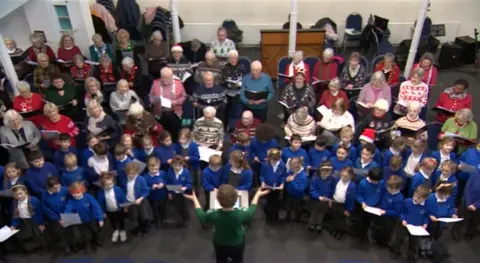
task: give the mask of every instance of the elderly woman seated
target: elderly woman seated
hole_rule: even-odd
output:
[[[303,55],[303,51],[296,51],[293,55],[292,62],[288,64],[285,73],[285,75],[291,77],[295,76],[297,72],[303,72],[307,83],[310,83],[310,69],[308,65],[303,61],[304,56]],[[285,79],[285,83],[289,83],[290,79],[286,78],[288,79]]]
[[[227,38],[227,32],[226,28],[222,27],[220,27],[217,31],[217,38],[211,43],[210,48],[210,49],[220,61],[222,65],[226,63],[228,55],[228,54],[231,50],[235,50],[235,43],[231,40]]]
[[[403,82],[400,86],[398,101],[394,108],[394,112],[398,115],[406,115],[406,106],[411,102],[415,101],[419,103],[422,107],[427,106],[429,89],[427,85],[422,81],[424,74],[424,70],[421,68],[416,68],[412,73],[411,79]]]
[[[35,58],[38,59],[38,64],[34,70],[33,74],[34,78],[34,87],[42,92],[44,92],[51,84],[51,75],[56,73],[60,73],[60,71],[56,65],[50,63],[50,61],[49,56],[43,53],[38,53]]]
[[[163,40],[162,33],[157,30],[152,33],[150,40],[150,44],[149,42],[145,47],[145,55],[148,61],[149,71],[154,78],[158,78],[158,75],[161,69],[167,64],[168,50],[168,46]]]
[[[150,135],[155,146],[159,145],[158,144],[158,136],[163,130],[163,128],[148,111],[146,111],[142,105],[138,102],[130,105],[127,115],[128,115],[126,124],[124,128],[124,134],[131,134],[133,138],[136,145],[139,146],[141,145],[141,141],[144,135]]]
[[[41,138],[41,134],[35,125],[31,122],[23,119],[21,115],[14,110],[8,110],[3,118],[4,126],[0,128],[0,138],[4,148],[8,151],[10,160],[16,163],[21,169],[26,169],[30,166],[26,158],[24,149],[32,149],[36,148]]]
[[[412,70],[411,77],[413,77],[414,71],[419,68],[423,69],[424,73],[422,78],[421,78],[424,83],[428,86],[435,86],[437,82],[437,77],[438,73],[437,69],[434,65],[434,55],[431,53],[426,52],[420,59],[420,63],[414,64]]]
[[[374,71],[380,71],[384,73],[386,80],[386,81],[389,86],[393,86],[399,84],[400,70],[398,66],[395,62],[395,55],[392,53],[386,53],[383,60],[377,64],[376,65]]]
[[[116,34],[117,43],[115,53],[116,62],[118,63],[118,67],[121,67],[122,62],[125,57],[129,57],[133,59],[134,60],[136,65],[140,65],[140,60],[137,49],[134,44],[130,39],[130,35],[128,31],[124,29],[119,29]]]
[[[334,103],[331,109],[327,109],[325,112],[321,112],[323,116],[321,121],[316,123],[318,126],[324,129],[324,134],[330,137],[336,137],[335,133],[339,132],[343,128],[349,126],[353,129],[355,128],[355,124],[353,116],[347,111],[346,103],[344,99],[338,98]]]
[[[83,130],[88,131],[88,133],[94,134],[99,140],[106,142],[110,149],[117,143],[120,139],[122,133],[120,125],[109,115],[105,113],[101,105],[95,100],[90,100],[87,105],[87,109],[89,117],[86,118],[83,124],[84,125]]]
[[[147,87],[143,87],[142,84],[143,79],[142,75],[142,71],[138,64],[137,66],[133,59],[129,57],[125,57],[122,61],[122,65],[121,78],[127,80],[130,88],[136,91],[138,95],[142,98],[146,97],[149,91]]]
[[[26,51],[28,57],[27,58],[29,61],[38,62],[38,54],[46,54],[49,59],[49,61],[54,61],[56,60],[55,55],[53,51],[49,46],[44,43],[42,39],[35,34],[31,34],[30,37],[30,41],[32,45]]]
[[[223,66],[222,74],[223,82],[226,88],[227,100],[227,104],[226,115],[233,119],[238,119],[240,114],[239,105],[240,101],[239,94],[240,94],[241,82],[246,73],[246,70],[243,65],[239,63],[239,55],[237,50],[230,50],[228,53],[228,63]]]
[[[355,92],[351,89],[358,89],[362,88],[365,83],[365,79],[367,74],[364,66],[360,62],[361,55],[357,52],[354,52],[350,55],[349,60],[343,68],[340,77],[341,82],[341,86],[346,89],[349,96],[350,97],[354,96]]]
[[[102,36],[99,34],[94,34],[92,37],[93,45],[89,46],[90,56],[90,60],[95,62],[99,62],[100,61],[100,57],[105,54],[109,56],[113,61],[114,57],[114,56],[112,48],[110,44],[108,44],[104,43]]]
[[[342,90],[340,86],[341,84],[339,79],[338,78],[334,78],[329,82],[328,86],[328,90],[325,90],[322,94],[318,103],[318,107],[323,105],[328,108],[331,108],[333,104],[336,100],[341,98],[342,99],[347,103],[347,109],[348,107],[348,97],[346,93]]]
[[[402,136],[408,138],[420,139],[421,138],[425,140],[427,135],[426,131],[419,134],[414,133],[420,130],[425,126],[425,122],[421,119],[419,117],[420,112],[422,107],[419,102],[412,101],[407,104],[407,112],[406,116],[400,118],[395,121],[395,127],[400,128],[405,131],[409,131],[405,134],[402,135],[401,130],[393,131],[399,133],[398,136]]]
[[[16,41],[8,38],[4,38],[4,43],[10,56],[12,60],[12,62],[19,78],[19,79],[23,79],[27,73],[27,66],[25,62],[25,58],[23,54],[23,50],[17,47]]]
[[[203,109],[203,116],[197,120],[195,122],[192,134],[192,138],[199,146],[204,147],[212,148],[217,150],[221,150],[223,146],[224,138],[224,126],[221,120],[215,117],[216,113],[216,109],[210,106]]]
[[[141,103],[141,100],[134,90],[130,89],[129,83],[126,80],[122,79],[118,81],[116,89],[110,96],[109,101],[110,108],[117,117],[121,124],[125,124],[127,117],[127,112],[132,104],[137,103]]]
[[[200,63],[196,69],[195,78],[194,77],[196,84],[202,84],[203,82],[202,73],[208,71],[212,73],[214,77],[215,84],[221,84],[222,78],[221,74],[222,72],[221,67],[217,60],[216,59],[215,55],[212,51],[208,51],[205,56],[205,61]]]
[[[295,75],[292,83],[288,84],[283,93],[280,99],[280,101],[284,107],[285,119],[287,119],[289,115],[295,112],[298,108],[306,106],[311,115],[314,111],[315,101],[315,95],[313,89],[306,81],[305,75],[302,71],[298,71]]]
[[[89,64],[85,63],[84,58],[81,54],[78,54],[73,57],[73,65],[70,69],[70,73],[74,81],[78,84],[83,85],[86,79],[93,74],[93,68],[94,67]]]
[[[79,129],[73,121],[68,116],[60,114],[58,107],[54,104],[49,102],[44,105],[43,112],[46,117],[41,125],[42,129],[42,137],[47,141],[50,148],[54,150],[58,149],[60,147],[59,134],[68,134],[71,138],[71,145],[75,147],[76,145],[76,137],[79,133]]]
[[[60,38],[57,54],[59,60],[63,60],[62,65],[66,67],[66,68],[70,68],[75,55],[79,55],[83,56],[80,50],[75,44],[75,42],[72,36],[65,34]]]
[[[378,99],[385,99],[391,106],[391,92],[390,88],[386,82],[384,74],[380,71],[377,71],[372,75],[370,83],[365,84],[360,93],[356,101],[359,106],[361,115],[365,115],[366,111],[365,110],[372,108],[375,103]]]
[[[356,134],[355,138],[359,138],[360,135],[367,129],[371,129],[375,130],[377,139],[378,138],[383,140],[379,145],[384,142],[383,138],[389,138],[388,134],[384,133],[384,131],[388,130],[393,124],[390,113],[388,113],[390,104],[384,99],[379,99],[374,104],[371,111],[364,117],[360,121],[355,129],[356,130]]]
[[[285,134],[289,137],[294,134],[298,134],[302,137],[313,136],[316,134],[316,128],[315,121],[313,117],[309,115],[307,107],[301,107],[296,110],[294,114],[290,115],[284,128]]]
[[[454,117],[452,117],[446,120],[441,129],[440,137],[446,136],[450,136],[452,134],[460,136],[468,140],[477,141],[478,133],[478,128],[476,123],[473,119],[473,115],[471,109],[465,108],[456,112]],[[468,148],[472,144],[468,142],[463,140],[456,140],[458,145],[458,153],[460,154]]]
[[[13,109],[24,117],[28,120],[35,124],[35,126],[39,127],[43,119],[43,114],[42,112],[44,103],[40,94],[31,92],[31,89],[29,83],[25,81],[20,81],[16,86],[17,90],[19,91],[19,95],[14,98],[13,103]]]
[[[52,80],[52,85],[48,87],[47,91],[45,93],[45,99],[49,102],[53,103],[58,107],[61,112],[67,116],[69,116],[76,120],[78,116],[79,110],[78,99],[76,90],[72,85],[65,82],[64,77],[60,74],[55,74],[51,76]]]
[[[101,87],[100,83],[96,78],[92,77],[88,77],[85,81],[84,87],[86,92],[85,94],[83,104],[84,102],[84,106],[88,105],[89,101],[94,100],[96,100],[101,105],[104,101],[104,97],[102,92],[101,91]]]
[[[448,111],[438,111],[436,117],[436,121],[443,123],[456,112],[461,109],[466,108],[472,109],[472,95],[467,92],[469,86],[469,82],[465,79],[456,79],[453,86],[446,89],[441,94],[435,106],[443,108]]]
[[[314,67],[312,77],[313,75],[313,81],[319,83],[314,87],[316,87],[315,91],[317,95],[317,99],[319,99],[322,93],[328,88],[328,84],[330,80],[336,78],[338,69],[338,64],[333,60],[334,52],[333,48],[326,48],[323,52],[320,60],[316,63]]]
[[[112,61],[108,55],[104,54],[100,56],[100,65],[94,68],[94,72],[93,75],[96,79],[100,81],[102,85],[102,90],[107,98],[114,89],[117,82],[120,78],[120,73],[118,69],[113,65]]]

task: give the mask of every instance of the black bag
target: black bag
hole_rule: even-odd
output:
[[[227,30],[227,34],[228,38],[232,40],[233,42],[238,43],[243,41],[243,31],[239,29],[235,21],[233,20],[225,20],[224,22],[223,20],[222,27],[223,27]]]

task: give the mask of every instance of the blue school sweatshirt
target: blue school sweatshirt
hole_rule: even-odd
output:
[[[67,201],[65,208],[65,213],[78,213],[82,223],[89,223],[95,220],[98,222],[102,222],[104,219],[101,207],[97,200],[94,197],[87,193],[84,193],[83,197],[78,200],[71,196]]]
[[[41,199],[43,212],[50,222],[55,222],[61,220],[60,214],[64,212],[66,203],[69,195],[67,187],[61,187],[59,192],[54,193],[50,193],[49,191],[44,192]]]
[[[325,179],[320,176],[314,176],[310,181],[309,196],[314,200],[319,200],[319,197],[325,197],[331,199],[333,198],[334,191],[336,184],[335,185],[335,180],[336,179],[331,176],[329,176]]]
[[[353,167],[353,163],[350,159],[346,158],[346,159],[342,161],[338,160],[339,159],[335,156],[332,156],[330,160],[331,163],[333,168],[332,172],[340,171],[345,167]]]
[[[416,173],[415,174],[411,179],[411,180],[408,193],[408,197],[413,197],[414,192],[417,187],[424,184],[427,179],[426,179],[424,174],[420,171]],[[430,188],[432,187],[432,183],[429,184],[431,185],[426,185]],[[432,179],[431,181],[433,182]]]
[[[168,195],[166,186],[165,182],[165,178],[166,174],[164,171],[159,171],[157,174],[153,175],[148,172],[144,173],[143,176],[150,190],[150,194],[148,198],[150,200],[166,200]],[[154,185],[160,184],[163,183],[164,187],[160,189],[152,189],[153,184]]]
[[[327,150],[320,151],[316,149],[314,147],[310,149],[308,153],[312,168],[317,169],[319,168],[321,163],[324,161],[328,161],[331,157],[331,152]]]
[[[150,189],[147,184],[145,178],[142,176],[138,175],[132,180],[135,180],[133,189],[134,191],[134,195],[135,199],[142,197],[145,199],[149,196],[150,190]],[[128,191],[128,178],[123,189],[126,195],[129,193],[127,193]]]
[[[464,193],[464,198],[465,206],[468,206],[467,207],[471,205],[475,206],[478,209],[480,209],[480,174],[478,173],[473,175],[472,175],[467,182]]]
[[[170,169],[170,164],[168,164],[168,160],[174,158],[176,154],[176,147],[173,143],[169,146],[161,145],[157,146],[155,150],[156,152],[156,156],[160,159],[161,165],[161,169],[164,171],[168,171],[169,167]]]
[[[385,216],[394,217],[396,218],[400,216],[402,212],[404,197],[402,193],[391,194],[386,190],[384,190],[384,193],[381,199],[379,207],[380,208],[385,211],[384,217]]]
[[[365,170],[369,170],[373,168],[378,167],[378,165],[373,159],[364,167],[362,167],[361,160],[361,158],[357,158],[356,162],[355,160],[354,168],[359,169]],[[366,176],[358,174],[354,175],[356,176],[355,181],[358,182],[366,178]]]
[[[285,183],[286,173],[287,173],[287,169],[284,162],[281,160],[279,160],[278,166],[275,172],[273,171],[273,167],[271,163],[269,162],[265,162],[261,164],[260,175],[260,181],[265,184],[272,187],[279,187],[280,185]]]
[[[88,159],[93,156],[95,155],[92,149],[90,148],[88,148],[83,150],[82,155],[80,159],[80,166],[84,167],[84,168],[88,167]]]
[[[291,182],[286,182],[286,191],[287,195],[295,199],[303,199],[304,193],[305,195],[305,190],[307,186],[307,175],[305,171],[306,170],[301,170],[295,177]],[[291,172],[287,174],[287,177],[293,174]]]
[[[455,206],[454,199],[450,197],[445,201],[441,202],[440,202],[435,193],[431,193],[425,202],[425,206],[427,211],[429,215],[433,215],[434,217],[439,218],[445,217],[450,218],[455,214]]]
[[[262,72],[258,79],[254,79],[250,73],[243,77],[240,92],[240,98],[244,106],[245,105],[249,105],[246,107],[253,109],[267,109],[268,103],[272,98],[274,94],[273,84],[271,78],[266,74]],[[248,100],[245,94],[246,90],[254,92],[268,92],[267,99],[263,103],[256,105],[252,105],[248,103]]]
[[[87,165],[86,169],[85,167],[86,176],[87,180],[92,183],[96,182],[100,180],[100,174],[97,174],[97,173],[94,168]],[[107,158],[109,162],[109,166],[108,171],[112,171],[115,170],[115,160],[113,156],[109,151],[107,154]],[[99,157],[93,156],[88,159],[93,158],[97,158]]]
[[[33,196],[28,196],[28,200],[29,204],[33,209],[33,214],[30,215],[33,221],[37,226],[41,225],[45,225],[44,216],[44,215],[41,203],[38,198],[37,198]],[[20,218],[15,216],[14,210],[18,208],[18,201],[14,200],[13,203],[11,214],[12,215],[11,222],[11,226],[18,228],[20,223]]]
[[[87,187],[88,185],[87,176],[85,170],[81,167],[77,167],[74,171],[69,171],[65,169],[62,173],[61,178],[61,182],[62,186],[69,187],[72,183],[77,182],[83,182]]]
[[[400,177],[401,177],[403,184],[401,187],[402,190],[405,186],[405,184],[407,176],[403,169],[401,168],[397,170],[392,170],[390,167],[390,165],[388,165],[384,167],[383,172],[383,178],[384,182],[387,182],[391,175],[396,175]]]
[[[41,197],[44,192],[46,192],[46,181],[48,177],[54,176],[59,177],[58,172],[55,166],[48,162],[44,162],[43,167],[37,168],[32,166],[26,171],[25,176],[25,183],[29,190],[31,194],[37,197]]]
[[[395,156],[394,155],[390,149],[390,147],[383,152],[383,165],[384,167],[389,165],[391,157]],[[399,155],[401,156],[404,164],[405,164],[406,160],[405,159],[405,154],[401,152]],[[403,165],[402,166],[403,168]]]
[[[404,200],[403,205],[402,212],[400,216],[401,221],[406,221],[407,223],[408,224],[416,226],[421,226],[429,223],[429,215],[427,210],[426,209],[424,204],[416,204],[413,202],[413,198],[409,198]]]
[[[16,184],[24,184],[25,186],[25,178],[24,176],[20,176],[15,183]],[[5,188],[5,189],[9,189],[15,184],[13,184],[11,179],[10,178],[6,178],[7,182],[7,188]],[[1,184],[3,188],[3,185],[5,184]],[[1,189],[3,190],[4,190],[4,189]]]
[[[230,147],[229,152],[230,153],[237,150],[242,152],[246,155],[247,152],[249,148],[249,144],[248,146],[241,145],[243,144],[236,143],[234,144]]]
[[[355,208],[355,204],[357,188],[357,185],[351,180],[348,185],[345,199],[344,208],[346,210],[350,212],[352,212]],[[333,190],[333,194],[335,194],[336,189],[337,185],[341,180],[341,178],[335,178],[335,181]]]
[[[377,148],[376,148],[373,159],[377,164],[382,164],[382,155],[379,149]],[[356,156],[359,157],[361,156],[361,152],[363,148],[363,146],[364,145],[360,144],[356,147]]]
[[[135,159],[136,159],[142,162],[146,163],[149,157],[151,156],[155,156],[160,159],[162,158],[159,156],[159,152],[157,147],[154,147],[151,153],[148,154],[143,148],[137,149],[134,152],[133,150]],[[161,159],[162,163],[163,165],[163,161]]]
[[[6,175],[4,173],[4,166],[1,166],[0,164],[0,182],[4,182],[5,181],[5,177]],[[0,183],[0,190],[4,190],[4,184],[2,183]]]
[[[446,181],[449,183],[454,183],[454,184],[451,197],[454,199],[455,199],[458,193],[458,181],[455,175],[453,174],[449,176]],[[442,174],[441,170],[438,170],[431,176],[432,186],[435,186],[440,179]],[[434,188],[433,190],[432,188],[432,192],[435,192]]]
[[[68,151],[64,151],[61,149],[59,149],[55,152],[54,157],[54,163],[58,170],[61,172],[64,170],[65,170],[64,160],[64,156],[68,154],[68,153],[72,153],[77,156],[78,156],[77,150],[75,147],[71,146],[66,150]]]
[[[405,152],[404,157],[405,157],[403,161],[403,166],[405,167],[407,163],[409,158],[413,153],[414,152],[410,149],[409,149]],[[418,163],[421,164],[424,158],[427,158],[429,156],[427,152],[423,152]]]
[[[202,172],[202,184],[205,191],[210,192],[214,190],[216,187],[217,189],[220,187],[222,179],[222,174],[223,170],[222,167],[217,171],[213,171],[210,167],[206,167]]]
[[[187,161],[188,165],[194,169],[199,169],[200,167],[200,157],[198,145],[195,142],[191,141],[188,144],[188,148],[187,148],[189,160]],[[182,145],[178,143],[175,150],[177,154],[181,155],[183,151]]]
[[[114,193],[117,206],[117,211],[120,211],[124,209],[120,207],[120,204],[123,204],[128,202],[126,198],[126,196],[125,192],[121,189],[121,187],[115,185],[113,188]],[[106,204],[105,189],[102,188],[98,190],[97,195],[97,199],[103,213],[104,213],[108,212],[106,208]]]
[[[255,137],[252,139],[250,144],[248,153],[250,154],[250,160],[253,161],[254,157],[258,158],[260,162],[264,162],[267,156],[267,151],[272,148],[279,148],[278,142],[274,139],[268,142],[262,142],[258,141]]]
[[[186,187],[186,191],[184,192],[190,191],[192,188],[192,180],[190,172],[187,168],[183,168],[178,177],[178,179],[176,176],[173,168],[170,168],[167,174],[166,180],[167,184],[172,185],[181,185],[182,187]]]
[[[437,162],[437,164],[440,164],[441,162],[441,155],[440,150],[437,150],[431,153],[431,157],[435,159]],[[452,150],[449,155],[451,161],[452,161],[456,162],[457,158],[456,154]]]
[[[117,184],[122,187],[126,184],[127,178],[125,171],[125,167],[128,163],[133,162],[133,159],[131,158],[127,155],[125,158],[126,159],[120,160],[116,159],[115,164],[115,169],[117,173]]]
[[[241,173],[240,174],[240,180],[239,185],[235,188],[238,190],[251,190],[252,186],[253,175],[253,171],[250,169],[243,169]],[[222,184],[228,184],[230,170],[232,167],[230,163],[229,163],[223,167],[222,176]]]
[[[350,144],[349,148],[348,146],[348,151],[347,158],[351,160],[352,162],[352,163],[356,161],[357,157],[356,153],[356,149],[354,145],[352,144]],[[340,145],[340,143],[336,143],[332,148],[331,152],[332,156],[336,156],[336,152]]]
[[[282,151],[282,158],[283,162],[288,163],[288,160],[295,157],[301,157],[303,160],[304,164],[304,168],[310,166],[310,159],[308,155],[306,150],[302,148],[297,149],[299,150],[294,150],[289,146],[285,147],[284,147]]]
[[[477,167],[477,170],[480,170],[480,151],[479,151],[475,148],[472,148],[468,149],[464,152],[461,155],[458,159],[458,163],[464,163],[472,166]],[[457,173],[457,177],[459,180],[466,181],[470,178],[470,173],[462,171],[458,171]]]
[[[380,204],[381,198],[385,189],[383,180],[382,180],[376,184],[369,182],[368,177],[364,179],[358,184],[356,198],[357,203],[361,205],[363,203],[364,203],[368,206],[372,207],[376,207]]]

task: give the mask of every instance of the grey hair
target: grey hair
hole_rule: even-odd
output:
[[[472,121],[473,119],[473,114],[470,108],[464,108],[459,110],[455,113],[455,118],[462,118],[467,121]]]
[[[207,51],[205,55],[205,58],[212,57],[210,58],[215,58],[216,57],[214,52],[212,51]]]
[[[407,103],[407,109],[415,110],[420,111],[422,106],[420,102],[416,101],[411,101]]]
[[[173,75],[173,72],[171,68],[167,67],[163,67],[160,72],[161,76],[168,75],[166,74],[170,75]]]
[[[136,102],[132,104],[129,107],[128,111],[128,115],[139,115],[144,113],[144,108],[140,103]]]
[[[371,82],[376,81],[380,81],[382,84],[386,82],[384,73],[381,71],[377,71],[373,73],[371,77]]]
[[[158,30],[157,30],[153,32],[150,38],[151,42],[152,41],[156,38],[160,38],[160,40],[163,40],[163,37],[160,31]]]
[[[130,57],[126,56],[128,57],[124,57],[122,60],[122,65],[131,68],[135,65],[134,60]]]
[[[340,88],[341,83],[339,79],[340,78],[335,78],[331,80],[330,81],[328,85],[328,87],[333,87]]]
[[[123,84],[129,86],[129,85],[128,81],[124,79],[120,79],[117,83],[116,88],[117,90],[119,86]]]
[[[18,118],[22,121],[23,121],[23,117],[16,111],[12,109],[9,110],[5,112],[7,113],[4,114],[3,121],[5,126],[9,126],[9,125],[13,120]]]
[[[421,68],[420,67],[415,69],[414,69],[412,73],[412,77],[414,75],[416,75],[421,79],[423,79],[425,71]]]
[[[112,63],[112,61],[110,57],[106,54],[102,54],[99,59],[100,64],[101,62],[105,62]]]
[[[433,54],[429,52],[425,52],[427,53],[424,53],[420,59],[420,62],[424,61],[422,60],[427,60],[431,61],[432,65],[433,63],[434,65],[435,59]]]
[[[217,112],[217,111],[214,107],[210,106],[208,106],[203,109],[203,113],[204,115],[211,114],[215,116]]]
[[[331,48],[326,48],[322,53],[323,56],[333,56],[334,54],[334,50]]]
[[[41,41],[41,38],[39,37],[34,33],[33,33],[31,34],[30,34],[29,38],[30,42],[34,42]]]
[[[103,37],[99,34],[94,34],[92,37],[92,41],[95,41],[97,39],[98,40],[102,40],[103,42]]]
[[[8,38],[4,38],[4,41],[5,45],[7,41],[13,42],[12,43],[15,49],[16,47],[17,49],[17,44],[15,40],[12,39],[7,37]]]
[[[238,57],[239,55],[238,51],[233,49],[228,52],[228,57]]]
[[[212,79],[214,78],[214,74],[213,73],[209,71],[206,71],[202,73],[202,77],[205,79],[207,77],[212,77]]]
[[[384,55],[383,57],[385,61],[394,62],[395,60],[395,55],[393,53],[389,52],[385,54]]]
[[[85,84],[85,90],[88,90],[88,84],[91,82],[95,82],[95,83],[99,91],[101,88],[100,82],[94,77],[88,77],[85,81],[84,86]]]
[[[304,55],[303,51],[295,51],[293,55],[293,58],[299,57],[297,58],[303,59]]]
[[[80,61],[84,62],[84,58],[81,54],[78,54],[74,55],[74,56],[72,60],[74,63],[78,61]]]
[[[30,91],[31,89],[30,84],[28,82],[24,81],[19,81],[16,86],[16,88],[19,92],[23,92]]]

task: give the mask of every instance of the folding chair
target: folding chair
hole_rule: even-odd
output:
[[[364,66],[367,73],[368,71],[369,73],[369,63],[366,57],[362,56],[360,56],[360,64]]]
[[[310,82],[313,82],[312,81],[312,77],[314,73],[313,72],[315,66],[318,61],[319,63],[319,59],[318,57],[308,56],[304,58],[304,63],[307,64],[310,70],[310,76],[307,76],[310,78]],[[308,83],[310,84],[312,83]]]
[[[373,74],[377,64],[383,61],[384,60],[384,56],[383,55],[379,55],[377,56],[372,60],[371,65],[371,73]]]
[[[363,20],[362,16],[358,13],[352,13],[347,17],[346,21],[346,25],[343,38],[343,53],[345,53],[347,47],[349,46],[356,47],[360,45],[360,41],[362,32],[361,32],[363,25]]]
[[[245,69],[246,73],[247,74],[251,72],[251,61],[248,57],[244,56],[240,56],[239,59],[239,64],[243,65]]]
[[[96,263],[96,260],[92,258],[74,258],[72,259],[63,259],[58,261],[58,263]]]
[[[285,73],[286,70],[289,63],[290,65],[291,61],[291,58],[285,56],[280,59],[277,64],[277,73]],[[278,77],[277,82],[277,91],[275,92],[279,92],[281,87],[283,88],[286,84],[285,79],[282,77]]]

